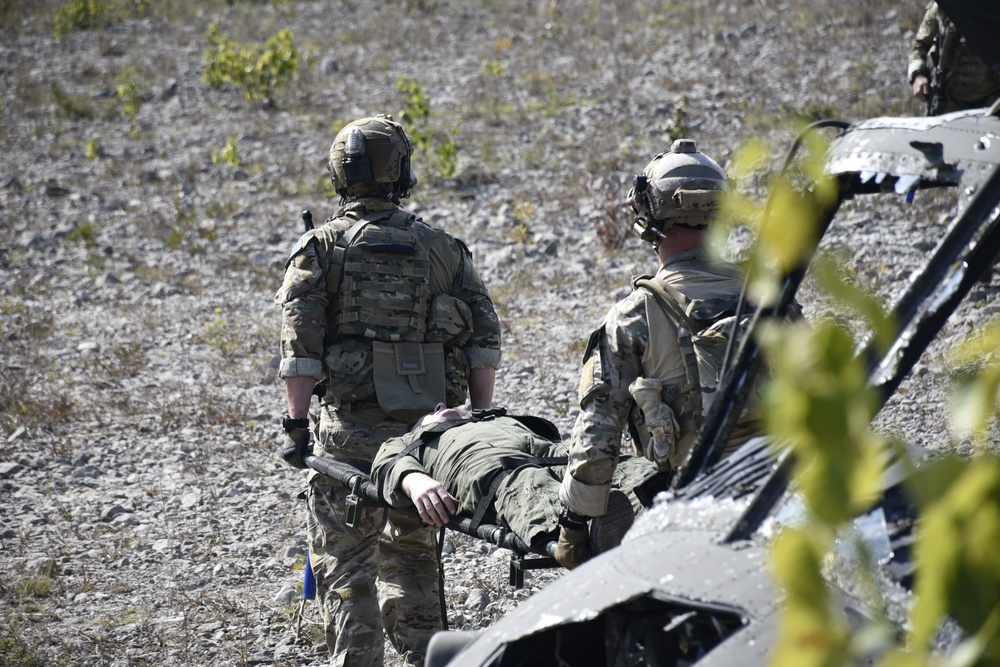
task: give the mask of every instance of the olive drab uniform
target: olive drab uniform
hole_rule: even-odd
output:
[[[466,401],[470,368],[500,366],[500,327],[493,305],[466,247],[454,237],[429,226],[389,201],[362,197],[347,204],[325,224],[305,234],[292,251],[276,301],[283,306],[280,377],[311,376],[319,382],[321,408],[315,449],[318,454],[351,464],[367,472],[382,441],[405,434],[409,422],[441,402],[458,407]],[[313,471],[308,479],[310,559],[323,605],[332,665],[382,665],[383,656],[382,624],[391,642],[409,664],[421,664],[429,637],[443,626],[434,529],[416,518],[385,508],[366,507],[355,527],[347,527],[345,501],[348,490]]]
[[[926,76],[936,85],[941,86],[944,97],[939,113],[989,106],[1000,97],[1000,73],[993,69],[971,49],[962,35],[958,33],[954,24],[940,9],[935,2],[930,2],[913,41],[908,60],[908,80],[911,84],[918,74]],[[934,81],[933,61],[943,76],[943,81]]]
[[[742,290],[743,280],[735,266],[711,262],[705,249],[696,247],[669,257],[651,280],[687,301],[676,305],[682,315],[667,310],[654,291],[639,284],[630,295],[612,307],[600,328],[592,334],[585,356],[579,392],[581,410],[572,433],[569,467],[559,494],[564,504],[585,516],[601,516],[605,513],[612,476],[620,456],[623,432],[629,431],[638,453],[654,460],[664,470],[681,465],[696,439],[718,378],[705,376],[705,366],[692,336],[712,337],[716,333],[710,325],[702,332],[692,321],[730,316]],[[727,454],[759,431],[759,420],[752,405],[744,412],[727,447]]]
[[[381,498],[394,507],[413,506],[402,490],[402,480],[409,472],[420,471],[438,480],[459,503],[459,513],[482,523],[500,524],[508,528],[526,544],[536,548],[556,539],[558,532],[558,517],[561,507],[558,495],[568,453],[566,444],[536,433],[518,418],[507,416],[480,422],[461,420],[430,424],[404,436],[386,441],[376,457],[371,474]],[[622,462],[616,471],[612,485],[627,496],[634,515],[641,510],[641,503],[633,492],[634,487],[657,470],[644,458],[634,457]]]

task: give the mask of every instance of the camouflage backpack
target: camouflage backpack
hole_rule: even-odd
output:
[[[661,282],[641,277],[635,283],[635,288],[643,288],[653,295],[663,312],[676,327],[686,378],[684,386],[677,390],[673,400],[668,400],[680,424],[685,447],[693,442],[712,404],[721,381],[728,348],[735,333],[738,337],[745,334],[754,314],[752,306],[737,316],[739,296],[704,300],[690,299],[674,288]],[[759,383],[756,383],[751,398],[727,447],[728,451],[757,433],[759,416],[757,395]],[[630,428],[633,437],[644,444],[643,429],[636,428],[636,419],[630,419]],[[657,340],[650,335],[650,346]]]

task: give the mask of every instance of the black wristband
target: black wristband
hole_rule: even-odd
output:
[[[301,418],[293,419],[286,415],[282,418],[282,428],[286,433],[296,429],[305,429],[309,428],[309,418]]]
[[[559,525],[570,529],[581,530],[586,528],[589,517],[580,514],[570,509],[564,505],[559,515],[558,520]]]
[[[471,413],[473,421],[488,421],[500,417],[505,416],[507,412],[506,408],[502,407],[492,407],[490,408],[480,408],[472,409]]]

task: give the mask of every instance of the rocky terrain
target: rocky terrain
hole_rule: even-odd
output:
[[[413,121],[430,142],[414,159],[420,182],[407,207],[468,242],[504,323],[505,364],[498,376],[496,404],[550,418],[566,433],[573,423],[579,360],[587,335],[636,274],[655,270],[654,254],[634,238],[619,238],[631,225],[622,205],[631,176],[675,138],[687,136],[726,167],[740,144],[757,137],[769,142],[776,166],[795,137],[794,121],[921,113],[904,83],[905,55],[924,0],[611,2],[404,0],[382,3],[164,0],[152,3],[107,0],[108,13],[87,29],[55,32],[61,2],[0,3],[0,141],[0,665],[320,665],[324,660],[318,610],[310,602],[298,616],[304,544],[303,476],[278,458],[284,389],[276,377],[278,313],[272,299],[306,207],[321,221],[337,208],[325,181],[326,152],[338,128],[353,119],[385,111],[402,120],[420,108],[409,84],[416,83],[431,114]],[[852,203],[823,242],[861,284],[891,302],[938,240],[950,201],[921,192],[914,202]],[[997,282],[980,288],[876,422],[881,430],[932,448],[956,446],[947,429],[948,349],[997,308]],[[507,553],[463,536],[451,534],[446,563],[448,609],[452,627],[484,628],[558,572],[533,572],[521,592],[507,586]],[[282,28],[291,30],[299,57],[297,74],[264,101],[247,101],[237,86],[210,87],[204,80],[206,32],[214,20],[223,34],[244,44],[261,43]],[[801,300],[809,318],[829,314],[807,282]],[[449,141],[457,148],[454,174],[446,173]]]

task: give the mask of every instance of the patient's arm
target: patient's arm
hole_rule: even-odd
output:
[[[402,479],[402,489],[414,504],[424,522],[436,526],[444,526],[457,511],[458,505],[457,500],[447,492],[439,482],[422,472],[412,471]]]

